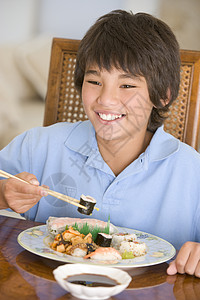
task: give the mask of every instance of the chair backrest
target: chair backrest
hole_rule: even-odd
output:
[[[77,49],[79,45],[80,40],[75,40],[60,38],[53,38],[51,57],[45,108],[44,127],[59,122],[67,121],[68,122],[75,122],[81,120],[86,120],[87,116],[85,115],[79,93],[75,89],[73,80]],[[181,59],[181,83],[178,97],[171,106],[169,113],[164,125],[165,130],[184,142],[190,145],[198,151],[198,141],[200,121],[200,51],[182,50],[180,51]]]

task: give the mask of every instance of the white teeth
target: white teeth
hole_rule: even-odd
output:
[[[109,120],[107,121],[112,120],[114,120],[122,117],[122,115],[106,114],[108,115],[100,113],[99,114],[100,118],[104,120]]]

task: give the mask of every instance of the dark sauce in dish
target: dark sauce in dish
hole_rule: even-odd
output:
[[[69,282],[75,284],[83,285],[89,287],[113,287],[120,284],[115,280],[109,277],[104,275],[92,274],[82,273],[84,274],[81,274],[69,276],[65,279]]]

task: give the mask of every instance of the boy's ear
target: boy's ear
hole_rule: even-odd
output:
[[[167,98],[165,100],[161,99],[161,102],[163,106],[164,107],[169,104],[171,96],[171,92],[169,88],[167,90]]]
[[[161,99],[161,102],[163,106],[164,107],[169,104],[170,99],[169,101],[169,99],[164,99],[166,100]]]

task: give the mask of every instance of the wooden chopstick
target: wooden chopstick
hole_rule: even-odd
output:
[[[55,191],[50,190],[44,187],[42,187],[44,190],[48,192],[48,194],[54,197],[69,203],[84,209],[86,209],[88,208],[84,206],[79,203],[79,200],[73,198],[66,195],[64,195]],[[9,178],[14,178],[24,183],[29,184],[31,184],[30,183],[20,178],[6,172],[2,170],[0,170],[0,177]]]

